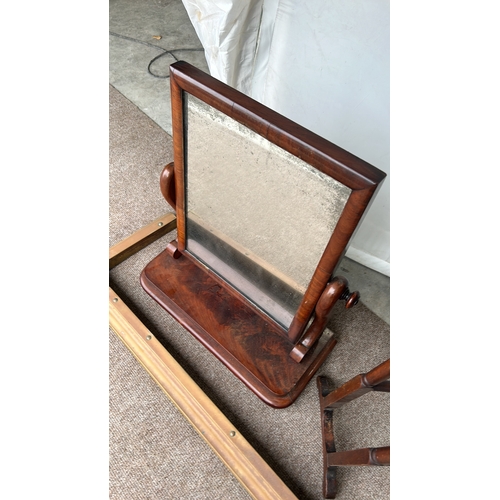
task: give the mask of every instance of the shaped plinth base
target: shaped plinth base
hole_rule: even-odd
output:
[[[261,399],[271,407],[284,408],[292,404],[330,353],[336,343],[331,334],[325,332],[318,343],[310,350],[299,364],[290,357],[294,344],[289,341],[285,330],[266,317],[212,273],[205,269],[186,253],[174,260],[167,249],[150,262],[141,274],[141,283],[146,292],[154,299],[211,352]]]

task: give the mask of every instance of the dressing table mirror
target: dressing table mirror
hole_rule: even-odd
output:
[[[146,292],[175,318],[264,402],[276,408],[286,407],[295,400],[334,347],[336,341],[325,328],[333,305],[342,299],[349,308],[357,303],[360,294],[350,292],[346,278],[335,276],[335,271],[356,229],[386,175],[380,170],[183,61],[170,66],[174,162],[166,166],[161,175],[160,188],[167,202],[176,210],[178,237],[147,265],[141,275],[141,283]]]

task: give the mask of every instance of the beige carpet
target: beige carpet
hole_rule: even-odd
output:
[[[110,499],[249,499],[249,495],[159,388],[116,336],[110,330],[110,434]],[[299,499],[322,499],[322,452],[319,405],[315,378],[292,406],[280,410],[272,409],[263,403],[143,291],[139,283],[140,272],[151,259],[158,254],[176,234],[171,233],[110,271],[110,283],[168,350],[276,472]],[[171,137],[110,85],[110,246],[171,209],[159,193],[159,176],[163,166],[173,159]],[[348,312],[338,304],[330,326],[339,342],[318,374],[327,376],[333,386],[338,386],[360,372],[367,371],[389,357],[389,326],[361,303]],[[338,449],[389,445],[389,394],[370,393],[336,411],[335,428]],[[337,498],[341,500],[389,499],[389,467],[352,467],[339,469],[339,491]]]

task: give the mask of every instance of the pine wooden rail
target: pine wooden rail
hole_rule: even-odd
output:
[[[112,329],[179,410],[229,469],[253,498],[260,500],[298,500],[278,476],[202,390],[199,387],[124,302],[110,286],[109,291],[109,324]],[[110,249],[109,253],[110,269],[177,227],[175,214],[169,213],[146,226]]]

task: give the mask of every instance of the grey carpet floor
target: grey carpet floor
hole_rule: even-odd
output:
[[[110,329],[109,358],[109,427],[109,483],[110,499],[249,499],[248,494]],[[174,357],[269,464],[300,500],[322,499],[322,451],[319,406],[316,384],[314,378],[294,404],[284,409],[272,409],[263,403],[142,290],[139,281],[140,271],[176,236],[174,231],[110,271],[110,283]],[[110,165],[109,188],[110,245],[115,244],[152,220],[172,210],[162,197],[159,188],[159,176],[164,165],[173,160],[171,137],[115,89],[110,85]],[[390,356],[389,326],[361,303],[347,311],[337,304],[330,327],[339,342],[318,373],[327,377],[334,388],[361,372],[369,370]],[[335,415],[336,442],[338,450],[389,445],[390,395],[381,393],[370,393],[338,410]],[[339,470],[339,491],[337,498],[341,500],[389,499],[390,467],[346,467]]]

